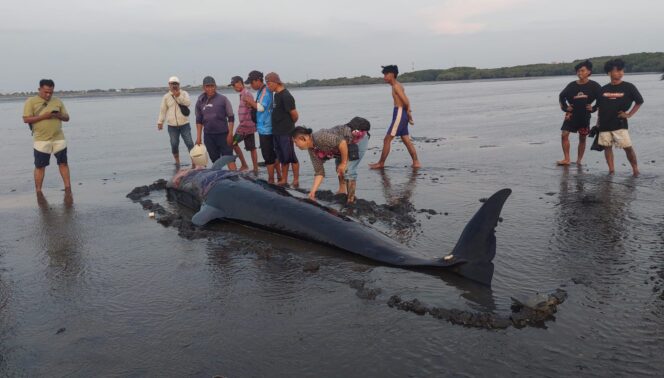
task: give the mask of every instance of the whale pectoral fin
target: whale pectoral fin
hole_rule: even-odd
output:
[[[234,155],[225,155],[220,157],[217,161],[215,161],[211,168],[213,170],[220,170],[224,168],[227,164],[235,162],[235,161],[237,157]]]
[[[215,219],[223,219],[224,215],[222,211],[212,206],[206,205],[208,204],[203,204],[200,209],[192,218],[192,223],[197,226],[202,226]]]

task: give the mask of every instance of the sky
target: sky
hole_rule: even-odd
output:
[[[112,0],[101,2],[90,0],[29,1],[1,0],[0,13],[4,16],[0,28],[0,93],[36,90],[40,78],[52,78],[58,90],[99,89],[165,86],[169,76],[178,75],[183,84],[200,85],[204,76],[213,75],[219,85],[235,75],[245,76],[253,69],[278,72],[285,82],[365,75],[380,77],[380,65],[397,64],[402,72],[424,69],[469,66],[488,68],[535,63],[565,62],[580,58],[641,52],[664,51],[664,1],[658,0],[411,0],[407,1],[343,0],[329,1],[305,0],[261,1],[189,0]]]

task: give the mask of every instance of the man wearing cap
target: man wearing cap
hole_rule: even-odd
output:
[[[169,92],[163,96],[161,103],[157,126],[158,130],[163,130],[164,119],[167,124],[167,128],[170,139],[171,149],[176,165],[180,166],[179,151],[179,141],[181,136],[189,152],[193,148],[194,144],[192,139],[188,115],[182,113],[181,105],[188,108],[191,104],[189,94],[185,91],[180,89],[180,81],[178,77],[172,76],[168,80]]]
[[[28,98],[24,104],[23,121],[30,126],[33,135],[34,163],[35,167],[34,172],[35,188],[38,195],[42,194],[42,186],[45,174],[45,167],[49,165],[51,153],[55,156],[64,185],[65,193],[71,193],[70,174],[67,159],[67,145],[62,128],[62,122],[68,122],[70,118],[65,106],[59,98],[53,97],[54,85],[53,79],[42,79],[39,83],[38,95]]]
[[[252,94],[248,91],[244,85],[243,80],[240,76],[234,76],[231,80],[230,85],[239,95],[238,120],[239,124],[233,139],[235,152],[240,159],[242,164],[240,170],[244,171],[248,170],[248,166],[239,145],[239,141],[244,141],[245,150],[250,152],[254,174],[258,173],[257,153],[255,143],[256,123],[252,118],[250,102],[254,102]]]
[[[273,94],[263,82],[263,73],[255,70],[250,72],[244,84],[249,84],[253,90],[257,91],[255,101],[248,102],[248,105],[252,107],[256,112],[256,125],[259,137],[261,153],[265,163],[268,173],[268,183],[274,183],[275,171],[275,163],[278,167],[272,132],[272,123],[271,119]],[[280,168],[276,170],[278,179],[281,180]]]
[[[234,122],[234,116],[231,103],[226,97],[216,91],[216,81],[210,76],[206,76],[203,80],[203,87],[204,91],[199,97],[195,106],[197,133],[196,145],[201,145],[201,134],[205,128],[204,140],[205,146],[212,162],[214,162],[222,156],[233,156],[232,141]],[[238,169],[233,161],[227,165],[230,170]]]
[[[284,86],[277,73],[271,72],[266,75],[267,87],[273,92],[272,121],[272,128],[275,151],[280,163],[282,177],[278,184],[286,186],[288,177],[288,166],[292,164],[293,174],[293,180],[292,184],[295,188],[299,186],[299,163],[294,148],[293,142],[290,134],[294,129],[299,116],[295,104],[294,98]]]

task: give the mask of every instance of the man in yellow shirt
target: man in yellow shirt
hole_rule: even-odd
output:
[[[54,82],[49,79],[42,79],[39,84],[38,95],[27,99],[24,106],[23,121],[29,125],[33,133],[34,161],[35,166],[34,175],[36,192],[41,194],[45,171],[45,167],[49,165],[51,154],[55,155],[66,192],[71,191],[69,168],[67,162],[67,147],[61,123],[69,121],[69,115],[61,100],[53,96]]]

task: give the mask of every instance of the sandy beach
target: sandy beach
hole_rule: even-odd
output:
[[[496,233],[498,243],[492,288],[481,287],[452,275],[435,276],[376,264],[333,249],[223,222],[212,224],[206,237],[191,240],[149,218],[147,211],[124,196],[134,188],[175,174],[167,133],[156,128],[160,96],[65,99],[72,120],[65,125],[73,187],[73,203],[66,202],[54,160],[46,170],[45,201],[38,201],[34,193],[31,136],[21,119],[22,101],[0,101],[0,117],[4,141],[0,156],[0,376],[164,375],[169,376],[330,376],[531,375],[556,376],[589,375],[659,375],[664,368],[664,209],[661,202],[664,185],[664,127],[664,84],[658,75],[626,75],[625,80],[637,85],[646,102],[629,124],[642,175],[633,179],[623,151],[616,151],[616,175],[608,176],[603,154],[587,150],[584,166],[559,167],[562,114],[558,107],[558,93],[573,77],[405,85],[413,106],[413,139],[424,168],[413,172],[403,143],[395,141],[384,172],[368,170],[368,164],[376,161],[393,109],[387,85],[292,90],[303,125],[316,129],[345,123],[358,114],[372,122],[370,148],[359,171],[357,198],[406,209],[412,223],[358,217],[409,247],[441,258],[453,248],[464,226],[485,198],[502,188],[512,188]],[[392,295],[450,309],[510,314],[511,297],[553,292],[561,287],[569,296],[546,326],[498,330],[474,329],[388,307]],[[302,188],[309,188],[313,179],[309,157],[300,151]],[[359,297],[353,281],[381,291],[374,299]],[[148,197],[175,212],[185,212],[156,191]],[[322,189],[335,190],[332,162]],[[576,156],[577,135],[572,135],[572,161]],[[602,74],[591,77],[603,85],[609,80]],[[238,97],[228,95],[237,110]]]

